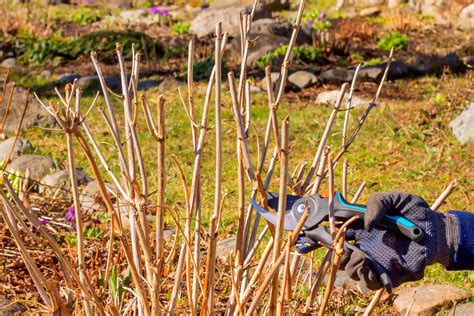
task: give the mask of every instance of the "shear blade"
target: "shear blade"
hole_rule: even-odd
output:
[[[259,205],[255,200],[256,199],[251,199],[251,203],[261,216],[265,218],[269,222],[275,226],[277,226],[278,220],[278,213],[272,213],[266,210]],[[292,214],[291,209],[291,205],[290,208],[285,211],[284,225],[283,228],[285,230],[292,231],[296,228],[297,224],[296,220]],[[268,201],[271,208],[273,208],[272,205],[275,205],[275,198],[276,200],[276,205],[278,205],[278,196],[273,196],[269,194],[269,199]],[[288,207],[288,202],[287,205]]]

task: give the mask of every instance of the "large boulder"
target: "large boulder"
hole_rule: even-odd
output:
[[[32,145],[27,138],[19,137],[16,142],[12,153],[11,159],[13,160],[20,156],[23,153],[27,151],[32,150]],[[10,138],[1,142],[0,143],[0,161],[7,159],[14,141],[16,139],[13,137]]]
[[[316,104],[320,104],[329,105],[332,107],[334,107],[338,99],[340,92],[339,90],[333,90],[329,91],[322,92],[317,96],[316,100]],[[354,95],[352,96],[351,107],[355,108],[364,107],[368,106],[370,101],[358,97]],[[348,93],[346,93],[340,108],[344,108],[348,98]]]
[[[31,92],[28,99],[28,108],[22,124],[22,131],[33,126],[50,126],[55,124],[55,120],[40,104],[33,95]],[[10,106],[8,118],[7,118],[3,132],[7,134],[12,134],[17,130],[26,101],[26,90],[20,87],[15,87],[13,92],[12,101]],[[2,106],[0,109],[0,117],[3,117],[7,106]],[[11,84],[7,84],[6,95],[9,96]],[[3,104],[6,104],[5,99]]]
[[[228,257],[231,251],[235,251],[236,241],[236,237],[234,236],[230,236],[217,242],[216,249],[216,257],[226,260]]]
[[[279,36],[286,38],[288,43],[290,38],[293,31],[293,25],[289,21],[283,20],[277,20],[270,18],[263,18],[265,19],[260,19],[253,22],[251,27],[253,33],[260,34],[267,34]],[[298,33],[298,35],[296,43],[299,45],[308,44],[312,44],[312,32],[313,30],[305,25],[303,25]]]
[[[431,55],[417,54],[415,62],[408,66],[410,72],[416,75],[438,75],[442,74],[445,69],[449,70],[455,73],[459,72],[464,68],[464,64],[462,62],[456,54],[457,53],[450,53],[446,55],[441,57],[436,55]]]
[[[69,170],[62,170],[53,174],[45,176],[41,181],[40,193],[45,192],[49,192],[53,193],[59,189],[65,189],[69,190],[70,186],[69,175]],[[90,178],[81,170],[76,168],[76,177],[78,185],[81,185],[89,182]]]
[[[278,36],[269,34],[251,34],[251,38],[259,38],[251,44],[248,55],[247,64],[251,67],[255,67],[257,62],[261,57],[270,52],[272,52],[283,45],[288,44],[288,39],[283,37]],[[240,60],[240,35],[237,35],[232,41],[229,49],[232,59],[236,60]]]
[[[54,162],[50,158],[42,156],[36,155],[23,155],[12,161],[7,167],[7,171],[12,173],[18,171],[24,174],[29,170],[29,176],[28,178],[36,182],[38,182],[55,168]],[[31,184],[34,185],[34,183]]]
[[[403,288],[398,291],[397,296],[394,302],[394,305],[401,315],[405,315],[411,306],[410,315],[415,316],[433,315],[435,311],[442,307],[446,307],[467,299],[470,298],[471,294],[468,290],[455,287],[451,285],[431,285]]]
[[[459,141],[462,144],[466,144],[474,141],[474,101],[469,107],[450,123],[450,127],[454,135]]]
[[[298,71],[294,73],[293,73],[289,76],[288,77],[288,81],[300,89],[304,89],[309,87],[317,83],[317,77],[313,73],[306,71]]]
[[[219,22],[223,22],[222,26],[223,32],[227,32],[231,37],[240,34],[240,18],[239,13],[250,14],[253,5],[235,4],[235,2],[230,3],[225,3],[213,5],[201,12],[191,23],[190,32],[200,38],[206,36],[215,32],[216,24]],[[262,4],[258,4],[254,16],[254,20],[271,17],[271,11],[268,6]]]

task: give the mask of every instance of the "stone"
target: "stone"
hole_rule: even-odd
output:
[[[411,316],[416,316],[433,315],[436,310],[440,308],[449,306],[457,302],[463,301],[471,297],[470,291],[464,289],[458,288],[452,285],[435,284],[437,285],[429,285],[404,288],[397,291],[397,296],[394,301],[394,305],[400,314],[404,315],[413,303],[410,313]]]
[[[63,86],[69,83],[71,84],[75,81],[74,80],[81,78],[82,77],[78,74],[74,73],[68,73],[61,75],[58,77],[58,81],[59,85]]]
[[[369,7],[361,10],[359,14],[362,17],[373,17],[377,16],[381,13],[381,9],[377,7]]]
[[[455,305],[448,314],[450,316],[470,316],[474,315],[474,303],[470,302],[466,302],[458,305]]]
[[[289,82],[301,89],[304,89],[308,87],[317,83],[317,77],[313,73],[306,71],[298,71],[296,72],[291,74],[288,78]]]
[[[45,78],[50,78],[52,75],[52,71],[50,70],[44,70],[40,73],[40,77],[41,76]]]
[[[256,21],[252,23],[252,32],[256,34],[264,34],[280,36],[289,40],[293,31],[293,25],[288,21],[281,21],[270,18],[265,18]],[[312,44],[312,34],[313,30],[305,25],[303,25],[298,33],[298,35],[296,43],[299,45],[308,44]]]
[[[50,127],[56,123],[55,119],[44,109],[36,99],[32,93],[30,93],[28,99],[28,108],[22,123],[22,131],[33,126]],[[20,119],[23,112],[26,101],[26,90],[20,87],[15,87],[13,93],[12,101],[10,106],[8,118],[7,118],[3,132],[6,134],[11,134],[15,132],[19,126]],[[0,117],[3,117],[7,106],[2,106],[0,109]],[[8,94],[11,88],[11,84],[7,84],[7,88]]]
[[[154,88],[159,87],[161,81],[157,80],[149,79],[151,80],[143,80],[138,82],[137,89],[140,90],[148,90]]]
[[[434,55],[431,56],[422,54],[417,54],[416,58],[414,63],[408,66],[410,72],[414,73],[416,75],[438,75],[442,74],[445,69],[447,69],[455,73],[460,72],[463,68],[463,63],[459,59],[456,53],[450,53],[442,57]]]
[[[107,6],[114,8],[130,8],[131,4],[131,1],[129,0],[108,0],[110,1],[106,1]]]
[[[121,11],[120,13],[120,17],[124,20],[128,21],[132,21],[137,20],[148,15],[148,10],[145,8],[141,8],[137,9]]]
[[[17,63],[17,59],[15,57],[11,57],[3,60],[1,64],[3,68],[11,68],[15,67]]]
[[[24,155],[17,158],[11,162],[8,166],[6,170],[9,172],[13,172],[18,171],[24,175],[28,169],[29,171],[29,179],[38,182],[44,177],[52,171],[54,171],[55,167],[54,162],[50,158],[42,156],[36,155]],[[30,183],[33,185],[35,183]]]
[[[454,135],[458,140],[462,144],[466,144],[474,141],[474,101],[468,108],[457,117],[451,121],[450,126]]]
[[[354,74],[354,70],[352,69],[344,69],[332,68],[322,72],[319,76],[320,79],[326,82],[333,83],[347,82],[351,82]]]
[[[331,90],[333,91],[328,91],[322,92],[317,96],[316,101],[317,104],[325,104],[334,107],[337,101],[340,91],[338,90]],[[368,106],[368,105],[370,101],[360,98],[353,94],[352,98],[351,107],[355,107],[355,108]],[[348,96],[348,94],[346,93],[340,108],[345,108],[345,104],[346,104]]]
[[[270,75],[273,86],[273,90],[280,81],[280,72],[272,72]],[[266,91],[267,89],[266,82],[266,78],[263,78],[260,83],[260,87],[264,90]],[[287,83],[288,85],[288,80]]]
[[[40,186],[39,192],[41,193],[49,191],[53,192],[58,189],[63,188],[70,188],[70,184],[69,171],[67,170],[62,170],[53,174],[45,176],[41,181],[42,186]],[[76,167],[76,176],[78,185],[82,185],[88,183],[91,179],[81,170]]]
[[[175,234],[175,230],[169,229],[164,229],[163,232],[163,239],[166,241],[171,241],[173,238]]]
[[[373,81],[378,82],[383,76],[385,70],[385,66],[377,65],[375,66],[371,66],[363,67],[359,70],[358,79],[359,77],[361,81]]]
[[[274,51],[278,48],[288,43],[288,39],[280,36],[268,34],[262,34],[252,33],[250,38],[258,38],[258,40],[253,43],[250,48],[247,61],[248,66],[252,68],[256,66],[257,61],[259,61],[261,57],[270,52]],[[229,50],[231,55],[233,59],[238,59],[240,55],[240,34],[232,40]],[[276,66],[283,61],[283,57],[281,62],[275,61],[275,65],[271,66]]]
[[[235,251],[236,241],[236,237],[234,236],[230,236],[217,242],[216,249],[216,257],[226,260],[228,257],[231,251]]]
[[[15,159],[25,152],[33,149],[32,145],[28,139],[21,137],[19,137],[16,142],[12,153],[11,159],[13,160]],[[16,138],[12,137],[8,139],[1,142],[0,143],[0,161],[7,160],[12,145],[15,139]]]
[[[233,2],[229,4],[213,5],[203,11],[191,22],[190,33],[195,35],[199,38],[215,33],[216,23],[221,22],[226,22],[222,24],[223,32],[228,32],[229,36],[235,36],[240,34],[240,18],[239,13],[250,13],[253,5],[237,4]],[[255,10],[254,21],[263,18],[271,18],[271,11],[267,5],[259,4]]]
[[[79,87],[84,90],[93,89],[100,89],[100,84],[99,77],[96,75],[93,75],[89,76],[85,76],[80,78],[77,82],[78,87]],[[109,76],[104,78],[107,86],[109,88],[116,91],[121,89],[121,79],[115,76]]]
[[[258,93],[262,91],[263,90],[258,87],[253,85],[250,85],[250,93]]]
[[[474,3],[473,3],[463,8],[459,15],[458,24],[459,27],[464,30],[474,30]]]
[[[106,207],[102,201],[97,183],[93,181],[87,184],[81,192],[79,200],[82,208],[86,211],[105,211]],[[109,183],[105,183],[106,188],[115,192],[115,186]]]
[[[5,316],[20,315],[26,312],[26,307],[16,302],[14,303],[12,302],[2,295],[0,295],[0,316]]]
[[[174,91],[174,92],[180,87],[184,85],[184,83],[175,79],[174,77],[166,77],[161,82],[158,87],[158,91],[161,92],[165,92]]]

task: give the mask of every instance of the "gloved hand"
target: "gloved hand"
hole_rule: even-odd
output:
[[[457,248],[458,239],[457,220],[455,216],[450,214],[432,211],[429,206],[421,197],[397,191],[392,191],[385,193],[376,193],[369,197],[364,223],[355,223],[346,231],[346,240],[354,240],[357,246],[383,266],[392,280],[394,288],[405,282],[423,279],[425,267],[435,263],[439,263],[445,266],[449,265]],[[363,255],[347,249],[341,260],[340,269],[345,270],[348,275],[355,280],[363,282],[370,290],[376,290],[383,287],[377,275]],[[416,224],[424,230],[424,239],[418,243],[402,235],[376,227],[377,223],[383,218],[384,214],[395,215],[402,215]]]

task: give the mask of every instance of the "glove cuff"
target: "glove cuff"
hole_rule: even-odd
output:
[[[453,215],[448,213],[436,212],[432,212],[435,217],[436,235],[436,257],[435,261],[441,264],[446,267],[450,265],[457,250],[458,246],[458,222],[457,217]]]

